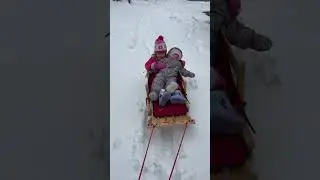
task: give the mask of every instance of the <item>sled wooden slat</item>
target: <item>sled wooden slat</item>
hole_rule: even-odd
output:
[[[150,98],[148,98],[146,99],[147,109],[147,116],[148,114],[147,126],[150,127],[157,126],[155,127],[163,126],[180,125],[188,123],[194,124],[195,122],[191,117],[187,115],[176,116],[160,117],[162,118],[156,117],[154,117],[152,111],[153,113],[153,109],[151,101],[150,103]]]
[[[153,116],[149,116],[147,126],[150,127],[157,126],[155,127],[162,126],[181,125],[184,124],[189,123],[194,124],[195,122],[191,117],[187,115],[182,115],[184,116],[175,116],[165,117],[157,118]]]

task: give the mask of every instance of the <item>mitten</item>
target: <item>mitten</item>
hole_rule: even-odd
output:
[[[195,77],[195,73],[190,72],[189,76],[190,78],[194,78]]]
[[[151,66],[152,69],[156,70],[160,70],[166,68],[166,64],[159,62],[157,63],[153,63]]]
[[[189,71],[184,68],[183,67],[180,71],[180,74],[185,77],[190,77],[191,78],[195,77],[195,74],[193,72]]]

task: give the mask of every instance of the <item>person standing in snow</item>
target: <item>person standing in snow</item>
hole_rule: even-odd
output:
[[[211,7],[213,7],[213,11],[214,12],[210,13],[214,23],[211,24],[211,28],[215,37],[219,36],[221,32],[225,36],[229,43],[241,49],[247,49],[249,48],[258,51],[265,51],[269,50],[272,46],[272,41],[267,37],[263,35],[259,34],[251,28],[247,27],[238,20],[238,16],[241,10],[241,0],[211,0]],[[214,38],[217,39],[219,38]]]

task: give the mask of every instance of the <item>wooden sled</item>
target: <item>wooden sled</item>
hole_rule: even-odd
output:
[[[145,84],[146,92],[146,103],[147,123],[147,127],[151,128],[152,127],[167,126],[189,124],[189,123],[193,124],[196,122],[188,115],[189,109],[189,101],[185,104],[171,104],[169,101],[167,105],[163,107],[159,106],[159,102],[158,101],[152,102],[151,101],[148,95],[149,95],[151,87],[152,82],[155,77],[155,74],[147,74],[146,77],[146,86]],[[187,100],[186,87],[186,82],[181,75],[180,76],[179,74],[178,79],[179,88]]]

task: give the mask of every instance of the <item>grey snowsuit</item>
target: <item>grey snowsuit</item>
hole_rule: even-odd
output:
[[[163,58],[163,59],[159,61],[165,64],[166,64],[166,68],[163,69],[158,72],[154,79],[152,83],[151,88],[150,94],[153,93],[154,93],[158,96],[161,90],[161,89],[166,88],[169,84],[173,82],[176,83],[179,72],[182,76],[189,77],[194,77],[194,73],[193,73],[189,71],[184,68],[181,61],[179,60],[170,60],[167,58]]]

